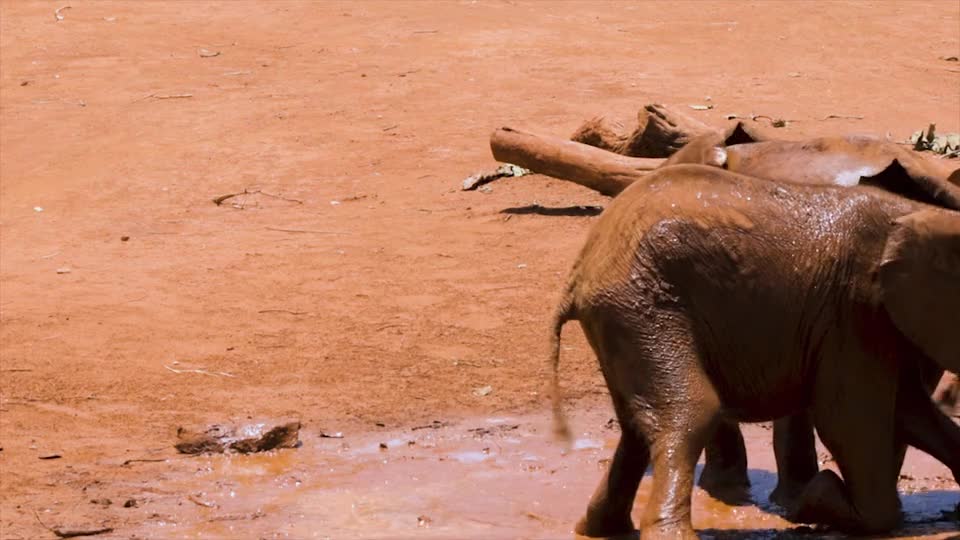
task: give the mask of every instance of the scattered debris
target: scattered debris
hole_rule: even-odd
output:
[[[123,507],[126,508],[134,508],[138,507],[138,502],[134,499],[129,499],[124,502]]]
[[[520,424],[503,424],[489,427],[481,427],[469,429],[466,431],[473,433],[475,436],[482,437],[495,434],[501,434],[518,429]]]
[[[89,503],[93,504],[106,507],[111,505],[112,504],[112,500],[108,498],[102,498],[100,499],[91,499]]]
[[[62,12],[69,9],[72,9],[72,7],[68,5],[69,6],[64,6],[56,9],[54,13],[56,21],[61,21],[65,18]]]
[[[197,52],[200,57],[205,58],[215,57],[221,55],[220,51],[214,51],[203,48],[199,48]]]
[[[710,104],[703,105],[699,104],[695,104],[697,105],[689,105],[690,109],[701,111],[710,110],[714,108],[714,105]]]
[[[448,426],[449,422],[437,420],[433,420],[429,424],[412,427],[410,431],[415,431],[425,429],[437,429]]]
[[[123,235],[125,236],[121,236],[121,238],[120,238],[122,242],[126,242],[129,241],[130,237],[131,236]]]
[[[56,268],[56,273],[59,274],[67,274],[71,273],[71,268],[67,267],[61,267],[57,269]]]
[[[462,190],[474,190],[485,184],[504,177],[518,177],[531,174],[530,170],[511,164],[502,164],[495,171],[491,172],[474,174],[463,181]]]
[[[797,72],[789,72],[788,71],[787,76],[793,78],[797,78],[801,76],[801,73]]]
[[[34,510],[34,515],[39,524],[44,528],[51,532],[59,538],[70,538],[86,536],[93,536],[113,532],[113,528],[107,527],[95,529],[77,529],[75,530],[49,527],[41,520],[38,513]]]
[[[926,131],[920,130],[913,133],[908,142],[913,145],[914,150],[921,151],[928,151],[948,157],[960,157],[960,133],[951,133],[940,135],[936,135],[936,124],[930,124]]]
[[[222,376],[226,377],[235,378],[236,375],[226,372],[213,372],[207,371],[203,369],[179,369],[164,365],[165,369],[178,374],[191,373],[208,375],[215,376]]]
[[[940,57],[945,61],[955,62],[960,61],[960,60],[957,56],[948,56],[944,57]]]
[[[38,212],[43,212],[44,210],[43,208],[39,206],[32,207],[34,211],[40,213]]]
[[[796,122],[796,120],[791,120],[780,118],[775,118],[765,115],[758,115],[740,116],[736,114],[729,114],[725,115],[726,120],[741,119],[749,119],[756,122],[762,119],[768,120],[773,128],[778,128],[785,127],[792,122]]]
[[[342,432],[336,432],[328,433],[324,431],[320,431],[319,436],[321,438],[325,438],[340,439],[344,438]]]
[[[432,524],[433,520],[429,517],[425,515],[421,515],[417,517],[418,527],[428,527]]]
[[[489,395],[493,392],[493,388],[490,384],[485,386],[474,389],[472,393],[476,396],[481,397]]]
[[[44,455],[38,456],[38,459],[43,460],[50,460],[61,459],[63,455],[57,454],[47,454],[49,455]]]
[[[388,445],[385,443],[381,442],[380,444],[379,442],[379,448],[382,452],[383,451],[388,449]]]
[[[229,429],[219,425],[212,426],[203,432],[193,432],[182,427],[178,428],[177,436],[181,441],[174,445],[180,453],[187,454],[222,453],[230,451],[240,453],[257,453],[279,448],[295,448],[300,446],[299,431],[301,426],[301,422],[291,422],[273,428],[261,434],[263,425],[249,426],[240,430]]]

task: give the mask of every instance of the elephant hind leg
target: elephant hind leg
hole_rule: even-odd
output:
[[[720,406],[715,394],[711,392],[704,396],[679,403],[662,414],[670,420],[656,429],[645,431],[650,444],[653,467],[653,487],[641,524],[642,537],[646,540],[661,538],[697,538],[692,526],[691,515],[691,500],[694,474],[696,463],[707,442],[713,434],[719,421]]]
[[[633,426],[622,399],[614,393],[613,398],[614,406],[621,428],[621,437],[608,469],[589,502],[586,514],[576,525],[575,532],[580,535],[588,537],[615,537],[635,534],[635,529],[631,516],[637,490],[649,463],[649,449],[646,442]]]
[[[715,498],[729,504],[746,504],[750,498],[749,489],[750,483],[747,471],[747,456],[744,440],[738,423],[729,419],[718,422],[714,434],[707,443],[705,451],[705,465],[697,484]]]

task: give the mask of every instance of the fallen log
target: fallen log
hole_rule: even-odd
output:
[[[656,158],[638,158],[625,156],[588,145],[555,137],[534,135],[505,127],[495,130],[490,139],[492,154],[497,161],[513,164],[541,174],[572,181],[608,196],[614,196],[648,172],[662,165],[667,160]]]
[[[507,128],[497,129],[490,138],[494,159],[523,167],[534,172],[573,182],[609,196],[616,195],[657,167],[683,163],[716,166],[754,177],[795,183],[850,186],[861,183],[872,185],[912,199],[953,209],[960,209],[960,172],[955,172],[956,166],[943,160],[933,160],[893,143],[862,137],[826,137],[795,141],[770,140],[760,141],[739,123],[722,132],[714,131],[696,137],[682,149],[666,159],[628,157],[584,144],[555,137],[534,135]]]
[[[637,126],[629,134],[624,132],[623,127],[602,117],[595,118],[586,122],[571,136],[571,140],[620,154],[632,157],[667,158],[685,146],[694,138],[715,131],[713,128],[691,117],[658,104],[647,104],[637,114]]]

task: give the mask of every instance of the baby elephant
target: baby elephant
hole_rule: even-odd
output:
[[[901,519],[896,484],[906,442],[922,448],[960,474],[960,429],[932,404],[919,372],[931,363],[960,372],[960,336],[955,309],[960,303],[960,213],[905,199],[871,187],[809,186],[756,179],[701,165],[679,165],[658,169],[620,194],[597,220],[575,265],[553,325],[554,406],[559,429],[566,430],[556,385],[560,330],[566,321],[578,319],[600,363],[622,431],[613,460],[575,531],[586,536],[611,536],[634,532],[631,512],[638,485],[651,460],[653,464],[653,489],[640,525],[644,538],[696,538],[689,513],[695,463],[719,423],[766,421],[809,410],[820,437],[834,457],[844,479],[830,471],[817,472],[788,511],[791,519],[826,524],[851,533],[883,532],[896,527]]]

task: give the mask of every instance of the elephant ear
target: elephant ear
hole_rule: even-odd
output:
[[[947,175],[930,164],[911,155],[905,150],[897,149],[900,153],[887,167],[877,174],[861,177],[860,183],[864,185],[873,185],[893,193],[921,202],[960,211],[960,171]]]
[[[886,243],[879,271],[884,305],[893,322],[903,334],[931,358],[947,370],[960,373],[960,213],[945,210],[927,209],[904,216],[896,220]]]

